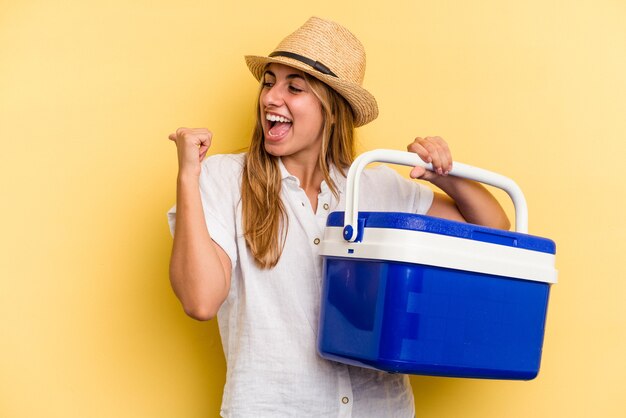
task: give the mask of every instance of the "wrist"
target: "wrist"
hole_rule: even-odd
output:
[[[463,181],[463,179],[456,177],[448,175],[439,175],[435,173],[431,173],[432,175],[428,178],[424,180],[426,180],[435,186],[441,189],[445,189],[450,187],[454,185],[457,181]]]
[[[187,169],[183,170],[183,169],[179,170],[177,178],[178,185],[186,184],[190,184],[195,185],[199,183],[200,169]]]

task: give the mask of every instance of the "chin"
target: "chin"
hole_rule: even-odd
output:
[[[281,147],[265,142],[264,144],[264,148],[267,153],[275,157],[281,157],[285,155],[285,152],[281,152]]]

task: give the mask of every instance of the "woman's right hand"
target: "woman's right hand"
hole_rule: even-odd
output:
[[[200,164],[204,158],[211,144],[212,134],[207,128],[178,128],[176,132],[169,135],[169,139],[176,143],[177,149],[179,168],[179,173],[190,173],[199,176],[201,171]]]

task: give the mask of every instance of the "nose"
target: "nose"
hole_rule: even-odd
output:
[[[283,100],[283,95],[280,88],[275,84],[272,86],[263,88],[261,95],[261,100],[262,104],[266,107],[272,107],[270,106],[278,107],[282,105],[284,101]]]

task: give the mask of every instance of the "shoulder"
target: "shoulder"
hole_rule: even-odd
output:
[[[235,180],[234,183],[239,183],[243,169],[245,156],[244,152],[239,154],[216,154],[208,157],[202,162],[201,181],[205,180],[213,179],[213,181],[228,182]]]
[[[399,196],[403,196],[403,199],[406,199],[408,195],[412,193],[415,186],[390,167],[383,165],[378,165],[371,168],[367,168],[361,173],[360,186],[359,186],[361,198],[387,201],[394,200]]]
[[[370,169],[364,170],[362,177],[361,197],[367,204],[371,203],[377,210],[411,212],[416,213],[425,213],[430,206],[433,198],[433,193],[430,188],[416,181],[403,176],[393,169],[384,165],[380,165]]]
[[[361,175],[364,182],[371,186],[389,186],[390,183],[397,182],[402,182],[406,180],[397,172],[391,168],[385,165],[379,165],[374,167],[365,169]]]
[[[225,170],[229,173],[236,172],[241,172],[243,168],[245,156],[245,153],[238,154],[217,154],[209,156],[202,162],[202,167],[203,171],[210,170]]]
[[[245,154],[216,154],[208,157],[202,162],[200,178],[200,186],[202,190],[210,191],[214,194],[238,190],[240,189]]]

